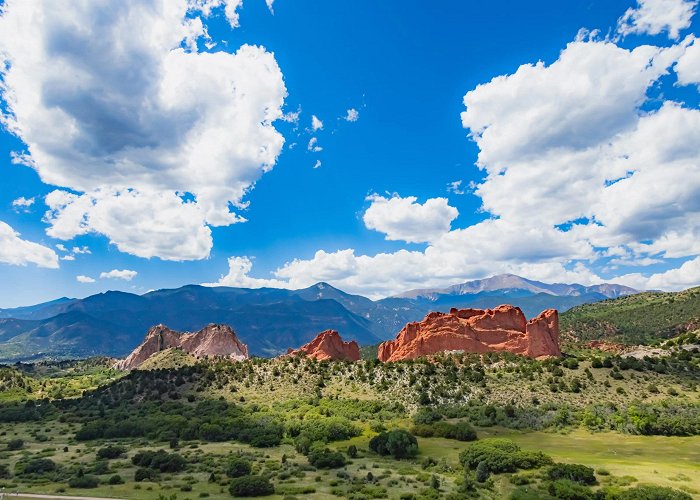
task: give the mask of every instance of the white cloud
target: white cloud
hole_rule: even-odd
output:
[[[67,261],[75,261],[75,256],[71,254],[69,254],[61,257],[60,256],[60,260]]]
[[[645,275],[640,273],[627,274],[615,279],[618,282],[642,289],[658,289],[674,291],[681,290],[700,285],[700,257],[697,257],[684,263],[679,267],[662,272],[649,275]]]
[[[346,121],[350,122],[354,122],[358,121],[359,117],[359,111],[353,108],[351,108],[346,111],[346,115],[343,119]]]
[[[367,228],[384,233],[387,240],[400,240],[417,243],[432,241],[449,232],[452,221],[459,215],[457,209],[449,205],[447,198],[435,198],[429,199],[423,204],[417,203],[417,197],[410,197],[402,198],[397,195],[387,198],[374,194],[366,199],[372,202],[363,216],[363,220]]]
[[[321,160],[316,160],[316,161],[313,167],[315,169],[319,168],[323,165],[322,164]]]
[[[228,259],[229,271],[227,275],[222,275],[218,281],[214,283],[203,283],[202,286],[227,286],[232,287],[255,288],[269,287],[280,288],[288,288],[287,283],[274,279],[266,279],[252,278],[248,276],[252,268],[253,263],[250,258],[246,256],[240,257],[231,257]]]
[[[87,284],[90,283],[95,283],[95,279],[92,278],[88,276],[82,275],[78,275],[77,277],[76,275],[76,280],[81,283]]]
[[[274,13],[273,5],[275,0],[265,0],[267,6],[269,10],[273,15]]]
[[[458,181],[454,181],[447,184],[447,191],[455,194],[460,195],[465,194],[466,190],[466,189],[462,187],[463,181],[461,180],[456,180]]]
[[[316,137],[312,137],[309,141],[309,142],[307,146],[307,150],[313,152],[319,152],[323,150],[323,148],[319,146],[318,145],[318,141]]]
[[[108,272],[104,272],[100,273],[100,279],[119,279],[127,281],[130,281],[139,274],[135,271],[126,269],[122,270],[115,269]]]
[[[281,120],[282,120],[289,123],[297,124],[299,120],[302,110],[301,106],[299,106],[296,111],[292,112],[291,111],[284,114],[281,118]]]
[[[35,204],[35,197],[30,198],[20,197],[12,201],[12,206],[16,212],[28,212],[30,207]]]
[[[311,120],[312,131],[316,132],[314,131],[322,130],[324,126],[323,121],[320,120],[316,115],[312,115],[312,122]]]
[[[618,21],[617,32],[623,36],[630,34],[642,34],[657,35],[663,32],[668,32],[669,38],[678,39],[681,31],[689,27],[697,5],[697,0],[638,0],[637,8],[629,8]]]
[[[90,254],[92,253],[90,249],[86,246],[82,246],[84,247],[73,247],[71,251],[72,253],[77,255],[84,254]]]
[[[239,1],[195,0],[158,1],[148,5],[136,0],[127,0],[106,6],[93,2],[74,3],[68,0],[9,1],[5,3],[0,23],[0,56],[4,61],[0,91],[9,111],[3,118],[5,126],[26,144],[30,155],[16,155],[17,160],[34,168],[45,183],[62,187],[47,197],[51,209],[47,216],[50,236],[65,239],[90,232],[106,235],[121,251],[147,257],[160,257],[171,260],[201,259],[208,256],[212,245],[210,226],[225,226],[245,220],[234,212],[244,206],[242,199],[258,178],[274,166],[284,141],[271,123],[280,118],[286,92],[282,74],[272,54],[261,47],[244,45],[235,52],[198,53],[195,41],[207,33],[202,20],[222,5],[229,22],[236,26]],[[153,221],[143,221],[146,208]],[[172,219],[184,224],[166,223]]]
[[[693,43],[680,58],[675,68],[678,75],[678,80],[681,85],[689,85],[691,84],[700,85],[700,41],[696,38]]]
[[[19,234],[10,226],[4,222],[0,221],[0,263],[15,265],[35,264],[39,267],[55,269],[59,267],[58,256],[53,250],[40,244],[21,239]]]

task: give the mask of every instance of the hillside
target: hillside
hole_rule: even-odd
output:
[[[688,331],[696,329],[700,326],[700,286],[680,292],[648,292],[575,307],[561,315],[561,330],[564,335],[581,341],[601,339],[630,344],[652,344]]]

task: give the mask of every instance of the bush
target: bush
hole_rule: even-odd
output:
[[[594,498],[593,492],[588,488],[578,483],[564,479],[560,479],[549,484],[548,491],[554,498],[564,500],[585,500]]]
[[[347,453],[348,457],[352,458],[356,458],[357,456],[358,451],[356,446],[354,445],[350,445],[349,447],[348,445]]]
[[[0,479],[7,479],[11,478],[11,474],[8,465],[4,464],[0,464]]]
[[[7,444],[7,450],[12,451],[22,449],[24,446],[24,441],[21,439],[11,439]]]
[[[126,455],[127,451],[126,447],[114,445],[108,445],[108,446],[101,448],[97,451],[97,458],[102,459],[114,459],[119,458]]]
[[[153,481],[157,480],[158,475],[157,471],[149,468],[141,467],[135,471],[134,482],[149,481]]]
[[[330,448],[314,447],[311,450],[308,456],[308,460],[311,465],[317,468],[324,469],[338,468],[344,466],[346,463],[345,459],[342,453],[328,449]]]
[[[530,469],[552,464],[552,458],[540,452],[530,452],[522,451],[519,446],[508,439],[492,438],[480,441],[473,444],[458,456],[463,466],[474,470],[482,461],[491,473],[514,472],[520,469]]]
[[[394,430],[382,433],[372,438],[369,443],[369,448],[376,453],[380,455],[391,455],[397,459],[413,457],[418,454],[418,446],[416,438],[408,432],[400,429],[401,430]]]
[[[585,485],[592,485],[597,482],[593,469],[584,465],[576,464],[569,464],[557,463],[550,467],[547,473],[549,479],[554,480],[565,479]]]
[[[486,482],[490,476],[490,472],[486,463],[486,462],[482,461],[477,465],[475,478],[477,482],[482,483]]]
[[[147,468],[156,469],[162,472],[178,472],[183,470],[186,466],[187,462],[182,456],[175,453],[170,454],[161,449],[157,451],[141,451],[132,457],[132,463],[137,466]]]
[[[440,437],[462,441],[473,441],[477,439],[476,433],[473,427],[467,422],[460,422],[453,424],[446,422],[439,422],[432,424],[417,424],[412,427],[411,432],[415,435],[423,437]]]
[[[442,420],[443,417],[441,413],[431,408],[420,408],[413,417],[413,422],[418,425],[423,424],[431,424],[438,421]]]
[[[99,481],[97,477],[90,475],[83,475],[71,478],[68,483],[69,487],[74,488],[79,488],[84,489],[95,488],[99,485]]]
[[[684,492],[677,490],[671,488],[651,485],[640,485],[623,491],[619,493],[614,493],[605,497],[615,500],[690,500],[693,498]]]
[[[235,478],[243,476],[250,475],[252,468],[251,463],[247,460],[243,458],[239,457],[235,457],[230,459],[227,465],[226,469],[226,473],[228,477]]]
[[[117,485],[122,484],[125,482],[124,481],[120,475],[116,474],[109,478],[108,483],[110,485]]]
[[[237,478],[234,478],[231,482],[229,489],[230,494],[236,497],[253,497],[270,495],[274,493],[274,487],[267,478],[261,476],[250,475]]]
[[[52,472],[56,471],[58,467],[56,463],[49,459],[45,458],[35,458],[26,463],[22,469],[20,462],[16,465],[22,470],[18,471],[23,475],[28,475],[33,474],[40,475],[44,474],[48,472]]]

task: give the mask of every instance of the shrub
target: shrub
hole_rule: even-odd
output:
[[[97,458],[104,459],[115,459],[126,455],[127,449],[122,446],[112,445],[108,445],[108,446],[101,448],[97,451]]]
[[[588,488],[576,482],[565,479],[560,479],[549,484],[548,491],[554,498],[564,500],[585,500],[594,498],[593,492]]]
[[[382,433],[372,438],[369,443],[369,448],[376,453],[380,455],[391,455],[397,459],[413,457],[418,454],[418,446],[416,438],[407,431],[399,429]]]
[[[150,468],[159,470],[161,472],[178,472],[183,470],[186,466],[187,462],[182,456],[175,453],[170,454],[161,449],[157,451],[141,451],[132,457],[132,463],[137,466]]]
[[[550,467],[547,473],[549,479],[554,480],[565,479],[585,485],[592,485],[596,483],[596,477],[592,468],[578,464],[569,464],[557,463]]]
[[[350,445],[347,450],[347,455],[351,458],[355,458],[357,457],[357,453],[358,451],[356,446],[354,445]]]
[[[134,482],[149,481],[153,481],[157,479],[158,475],[157,471],[149,468],[141,467],[135,471]]]
[[[476,433],[473,427],[467,422],[460,422],[453,424],[446,422],[439,422],[432,424],[417,424],[412,427],[411,432],[415,435],[423,437],[441,437],[463,441],[472,441],[477,439]]]
[[[477,466],[475,476],[477,482],[483,483],[487,481],[490,475],[490,472],[487,464],[485,461],[481,461]]]
[[[7,444],[7,450],[13,451],[16,450],[22,449],[24,446],[24,441],[21,439],[11,439]]]
[[[20,473],[24,475],[28,475],[33,474],[40,475],[44,474],[48,472],[53,472],[57,470],[57,464],[51,460],[46,458],[36,458],[31,460],[27,463],[21,469]],[[21,464],[16,464],[21,468]]]
[[[243,458],[239,457],[235,457],[230,459],[227,465],[226,469],[226,473],[228,477],[235,478],[243,476],[250,475],[252,468],[251,463],[247,460]]]
[[[7,479],[11,478],[11,474],[8,465],[4,464],[0,464],[0,479]]]
[[[474,469],[478,466],[480,462],[484,462],[490,473],[514,472],[519,469],[530,469],[552,464],[552,458],[540,452],[530,452],[522,451],[519,446],[507,439],[493,438],[480,441],[473,444],[458,456],[463,466]]]
[[[325,469],[338,468],[344,466],[346,463],[345,459],[342,453],[335,451],[333,451],[328,448],[314,447],[311,450],[308,456],[309,463],[316,468]]]
[[[116,485],[123,484],[124,482],[123,478],[118,474],[114,474],[116,475],[111,476],[108,481],[108,484],[112,485]]]
[[[413,417],[414,424],[431,424],[438,421],[442,420],[443,417],[441,413],[431,408],[420,408]]]
[[[693,498],[684,492],[677,490],[671,488],[651,485],[641,485],[625,490],[619,493],[615,493],[610,497],[616,500],[690,500]]]
[[[253,497],[270,495],[274,493],[274,487],[267,478],[261,476],[250,475],[237,478],[234,478],[231,482],[229,489],[230,494],[236,497]]]
[[[99,485],[99,481],[97,477],[90,475],[83,475],[71,478],[68,483],[69,487],[74,488],[80,488],[84,489],[95,488]]]

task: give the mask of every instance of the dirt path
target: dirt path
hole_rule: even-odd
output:
[[[54,495],[42,494],[20,493],[0,493],[0,500],[8,500],[14,498],[20,498],[49,499],[72,500],[119,500],[121,499],[107,498],[102,497],[80,496],[74,496]]]

